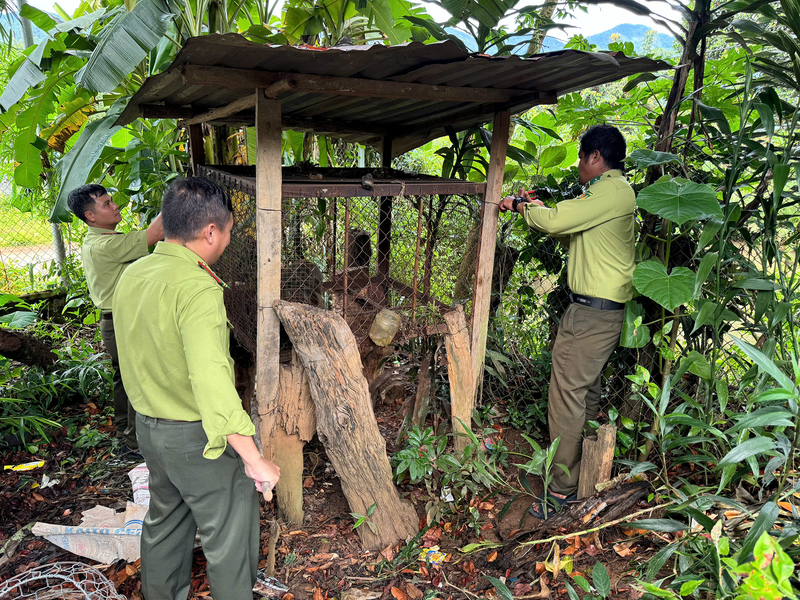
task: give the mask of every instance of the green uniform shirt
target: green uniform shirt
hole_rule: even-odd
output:
[[[153,253],[127,268],[119,281],[113,305],[115,331],[120,351],[120,367],[126,391],[134,409],[145,416],[184,421],[201,421],[208,440],[203,456],[211,459],[219,457],[226,448],[228,434],[254,435],[255,428],[249,416],[243,409],[234,384],[233,362],[229,352],[229,328],[223,301],[222,283],[202,262],[196,254],[183,246],[159,241]]]
[[[568,282],[571,291],[577,294],[624,303],[631,299],[635,244],[634,235],[634,219],[635,193],[623,176],[621,170],[609,170],[593,180],[584,194],[578,198],[559,202],[555,208],[548,208],[529,203],[524,206],[524,217],[529,226],[549,234],[569,240]]]
[[[130,263],[148,254],[147,234],[146,229],[126,234],[90,226],[82,244],[82,257],[87,284],[91,298],[96,307],[104,311],[111,310],[115,288],[123,272]]]

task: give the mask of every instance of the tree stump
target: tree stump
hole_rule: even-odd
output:
[[[597,494],[596,485],[610,480],[616,439],[616,427],[610,424],[600,426],[596,436],[587,437],[583,440],[578,499],[586,498]]]
[[[366,523],[357,529],[365,548],[378,550],[419,533],[417,515],[410,503],[401,500],[392,480],[392,471],[386,454],[385,443],[377,427],[356,341],[346,322],[335,312],[277,300],[274,306],[299,358],[305,367],[315,408],[317,432],[338,475],[352,512],[364,515],[374,503],[377,507],[368,519],[375,525],[375,534]]]
[[[57,357],[52,350],[38,339],[28,333],[11,331],[7,329],[0,329],[0,354],[10,359],[30,366],[49,367],[56,363]]]
[[[448,330],[444,337],[448,360],[448,377],[450,385],[452,426],[456,455],[460,456],[470,441],[463,428],[471,428],[471,422],[474,405],[474,384],[470,346],[470,333],[467,327],[463,306],[459,304],[455,310],[444,315]]]
[[[260,429],[264,455],[268,459],[274,461],[281,470],[281,478],[275,490],[275,494],[279,518],[296,525],[302,524],[304,514],[303,509],[303,448],[305,443],[311,440],[316,430],[315,414],[305,369],[293,351],[291,364],[281,364],[279,374],[279,392],[273,406],[259,406],[260,414]]]

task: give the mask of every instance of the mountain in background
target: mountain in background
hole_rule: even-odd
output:
[[[20,22],[15,16],[11,16],[3,13],[0,17],[0,26],[7,32],[11,30],[14,42],[14,44],[21,47],[22,45],[22,30]],[[35,44],[37,44],[47,37],[47,34],[34,25],[32,25],[32,32]],[[57,21],[61,21],[61,19],[52,15]],[[7,42],[7,40],[2,41]]]
[[[607,50],[612,35],[619,34],[621,42],[632,42],[637,52],[642,52],[646,35],[653,28],[640,24],[620,24],[606,31],[588,37],[589,42],[596,45],[599,50]],[[669,54],[674,54],[673,45],[675,40],[672,36],[658,32],[654,37],[652,43],[652,50],[662,50]],[[460,30],[448,27],[447,32],[457,36],[472,52],[477,50],[473,39],[467,34]],[[565,42],[548,36],[544,40],[542,52],[558,51],[564,49]],[[527,48],[524,44],[516,47],[515,54],[523,54]],[[513,44],[524,39],[512,36],[507,42]]]

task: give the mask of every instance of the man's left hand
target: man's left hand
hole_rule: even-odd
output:
[[[499,208],[500,212],[505,212],[513,209],[513,205],[514,197],[509,196],[503,198],[499,204]]]

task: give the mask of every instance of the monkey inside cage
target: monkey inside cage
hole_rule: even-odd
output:
[[[484,190],[481,183],[449,181],[387,169],[310,169],[305,166],[283,168],[281,243],[281,299],[336,311],[346,320],[364,355],[373,345],[369,337],[370,329],[381,311],[392,310],[400,324],[393,343],[413,337],[445,333],[442,315],[462,303],[469,315],[473,290],[480,214],[479,199]],[[237,343],[256,355],[257,291],[256,192],[254,167],[202,167],[199,173],[224,187],[231,197],[234,208],[234,223],[230,245],[214,269],[231,288],[225,291],[226,306]],[[288,340],[282,335],[281,358],[287,361],[291,354]]]

